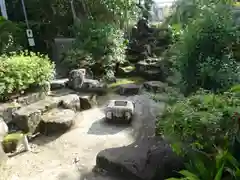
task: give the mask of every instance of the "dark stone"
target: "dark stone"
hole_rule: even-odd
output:
[[[81,109],[82,110],[87,110],[93,108],[96,104],[97,106],[96,95],[87,95],[79,94]]]
[[[96,160],[96,166],[107,171],[125,178],[126,179],[135,180],[163,180],[167,178],[175,176],[177,171],[182,169],[183,165],[181,158],[177,157],[172,151],[168,144],[164,142],[161,138],[154,137],[142,139],[130,145],[125,147],[113,148],[104,150],[98,153]]]
[[[118,91],[120,95],[135,95],[139,93],[141,86],[136,84],[122,84],[124,85],[119,85],[119,87]]]
[[[66,79],[58,79],[52,80],[50,84],[51,86],[51,90],[55,90],[65,88],[68,83],[68,79],[64,78]]]
[[[165,92],[166,87],[168,86],[160,81],[148,81],[144,83],[143,86],[147,91],[156,92],[154,93],[159,92]]]

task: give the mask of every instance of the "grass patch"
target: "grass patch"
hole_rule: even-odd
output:
[[[128,78],[121,78],[117,79],[117,82],[109,84],[108,87],[109,88],[115,88],[119,86],[119,85],[128,84],[132,84],[132,83],[136,84],[140,84],[145,81],[143,80],[145,79],[138,77],[130,77]]]

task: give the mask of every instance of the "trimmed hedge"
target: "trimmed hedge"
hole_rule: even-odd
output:
[[[0,56],[0,100],[4,100],[8,99],[11,95],[21,93],[33,86],[40,86],[45,84],[50,81],[53,77],[54,73],[54,65],[47,56],[42,55],[31,52],[22,52],[18,54],[17,53],[13,53],[9,56],[6,55]]]

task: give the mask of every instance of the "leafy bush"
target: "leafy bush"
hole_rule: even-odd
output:
[[[101,22],[97,22],[88,20],[81,23],[77,28],[77,37],[72,49],[66,54],[64,60],[63,58],[63,63],[67,65],[70,68],[78,67],[81,62],[85,60],[87,66],[91,67],[96,74],[102,71],[105,73],[109,71],[113,71],[115,67],[116,63],[123,63],[125,60],[125,51],[127,43],[124,38],[124,33],[114,25],[108,24]]]
[[[196,152],[194,157],[192,158],[190,162],[186,164],[186,170],[182,170],[178,172],[183,176],[180,178],[170,178],[166,180],[208,180],[206,179],[213,180],[221,180],[225,179],[238,180],[240,177],[240,164],[234,157],[233,155],[226,150],[220,150],[220,148],[217,152],[216,156],[212,157],[202,153]]]
[[[175,61],[182,76],[183,91],[187,93],[195,92],[197,89],[202,88],[215,91],[228,89],[236,82],[239,75],[239,70],[235,60],[233,57],[232,49],[231,45],[235,43],[239,38],[237,29],[235,28],[231,17],[232,15],[229,7],[223,3],[220,2],[212,4],[210,3],[206,6],[202,6],[192,22],[187,24],[186,28],[183,32],[175,48],[179,51],[178,52],[175,57]]]
[[[38,54],[32,53],[22,52],[19,54],[13,53],[9,56],[4,55],[0,57],[0,99],[7,99],[11,95],[15,93],[19,93],[26,90],[31,86],[36,85],[43,85],[47,82],[53,77],[54,69],[54,64],[51,63],[48,57]]]
[[[222,148],[232,146],[239,134],[239,117],[235,116],[236,113],[240,113],[240,99],[234,94],[230,93],[226,93],[217,95],[210,93],[205,93],[201,93],[191,96],[167,108],[163,115],[159,120],[157,124],[157,133],[162,134],[168,139],[173,140],[173,146],[180,150],[186,151],[189,148],[197,149],[212,153],[215,149],[215,146]],[[189,147],[182,147],[182,145],[189,145]]]

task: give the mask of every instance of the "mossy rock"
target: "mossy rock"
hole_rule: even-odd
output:
[[[23,137],[24,135],[23,133],[17,132],[18,133],[14,133],[6,135],[3,140],[2,145],[3,149],[5,153],[12,153],[16,151],[18,143]]]

